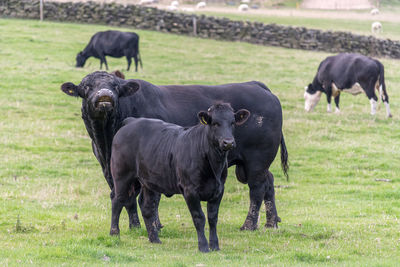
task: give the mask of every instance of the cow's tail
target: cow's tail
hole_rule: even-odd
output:
[[[283,171],[285,175],[287,180],[289,180],[288,169],[289,171],[288,154],[284,138],[283,133],[281,135],[280,149],[281,157],[281,166]]]
[[[379,67],[379,95],[383,102],[389,102],[388,96],[386,90],[385,80],[384,73],[384,68],[383,64],[378,61],[376,61]]]
[[[143,65],[139,49],[139,37],[138,37],[137,52],[138,59],[141,69],[143,69]]]

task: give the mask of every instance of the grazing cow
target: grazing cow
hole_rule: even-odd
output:
[[[139,51],[139,36],[135,33],[131,32],[109,31],[102,32],[98,32],[92,36],[88,44],[83,51],[79,52],[76,57],[76,67],[83,67],[86,61],[90,57],[94,57],[100,59],[100,69],[102,69],[103,62],[108,70],[108,65],[106,60],[106,56],[109,56],[119,58],[125,56],[128,62],[127,69],[129,71],[131,63],[133,56],[135,63],[135,70],[137,73],[138,61],[142,67],[142,63]]]
[[[331,113],[331,98],[333,95],[336,106],[336,113],[340,112],[339,105],[340,92],[344,91],[355,95],[364,92],[370,101],[371,107],[371,114],[375,116],[378,98],[375,93],[375,89],[379,91],[380,96],[386,107],[387,116],[392,117],[390,112],[389,99],[386,90],[384,75],[384,67],[379,61],[363,55],[350,53],[341,53],[337,55],[328,57],[320,63],[316,74],[312,83],[308,85],[304,94],[305,102],[305,111],[312,111],[319,101],[322,93],[326,93],[328,104],[327,111]]]
[[[111,189],[113,190],[113,182],[110,170],[111,143],[114,135],[122,125],[122,121],[128,117],[142,117],[159,119],[186,127],[197,124],[197,112],[207,108],[217,101],[227,102],[236,110],[245,108],[250,111],[251,115],[245,127],[239,127],[235,133],[235,137],[237,145],[228,155],[228,166],[236,165],[236,177],[240,182],[248,184],[250,191],[250,205],[248,215],[241,229],[245,230],[256,230],[260,206],[264,200],[267,208],[272,207],[271,212],[267,209],[267,227],[276,227],[280,219],[277,214],[274,199],[273,176],[269,174],[268,170],[277,153],[279,146],[281,146],[281,164],[286,175],[288,168],[288,156],[282,132],[282,110],[278,98],[262,83],[253,81],[251,82],[213,86],[190,85],[182,86],[173,85],[165,86],[157,86],[142,80],[124,80],[105,72],[95,72],[86,76],[78,86],[69,82],[62,85],[61,90],[71,96],[82,97],[82,116],[87,130],[92,140],[93,151],[102,166],[104,175]],[[138,216],[136,215],[136,201],[130,205],[126,206],[130,219],[130,226],[139,226]]]
[[[125,125],[116,134],[112,144],[111,171],[115,188],[115,196],[112,202],[111,234],[119,234],[119,217],[124,204],[131,201],[130,192],[136,191],[134,186],[139,180],[142,187],[142,191],[140,205],[150,242],[161,243],[158,236],[158,230],[156,226],[158,197],[156,192],[164,194],[169,197],[175,194],[182,194],[190,211],[198,236],[198,247],[200,251],[219,250],[218,238],[216,229],[220,202],[223,196],[224,186],[227,175],[227,152],[235,147],[235,140],[233,134],[235,125],[242,125],[249,116],[249,111],[242,109],[235,113],[229,104],[219,103],[210,107],[207,112],[202,111],[197,114],[201,123],[189,128],[179,126],[156,119],[136,118],[129,118],[124,121]],[[204,234],[205,217],[201,207],[201,201],[207,201],[207,212],[210,230],[210,246]]]

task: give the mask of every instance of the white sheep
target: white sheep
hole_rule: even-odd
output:
[[[246,4],[242,4],[238,6],[238,11],[244,12],[242,11],[248,11],[249,10],[249,6]]]
[[[155,0],[140,0],[139,3],[139,5],[147,5],[155,3]]]
[[[172,1],[170,5],[171,6],[179,7],[177,6],[179,6],[179,2],[175,0],[176,1]]]
[[[200,2],[196,5],[197,10],[198,9],[205,8],[206,7],[206,3],[204,1],[202,1]]]
[[[168,6],[165,8],[169,11],[176,11],[179,9],[175,6],[169,5],[171,6]]]
[[[371,10],[370,14],[373,15],[378,15],[379,14],[379,10],[376,8],[375,8]]]
[[[248,4],[250,3],[250,0],[241,0],[241,3]]]
[[[373,22],[371,26],[371,29],[372,33],[381,33],[382,31],[382,25],[381,23],[376,21],[377,22]]]
[[[194,8],[187,7],[183,7],[181,10],[184,12],[194,12]]]

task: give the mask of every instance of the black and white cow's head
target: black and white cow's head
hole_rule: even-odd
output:
[[[80,97],[82,98],[82,112],[84,113],[92,119],[99,120],[105,119],[111,115],[115,114],[118,109],[119,99],[121,97],[129,96],[135,93],[139,88],[139,84],[132,80],[124,80],[119,78],[115,75],[104,72],[98,71],[85,76],[80,84],[76,85],[70,82],[66,82],[61,86],[61,90],[69,96]]]
[[[321,97],[322,93],[322,88],[317,88],[317,86],[313,84],[309,84],[308,87],[305,87],[304,100],[305,98],[305,110],[308,112],[312,111],[318,103]]]
[[[208,138],[213,145],[219,149],[223,151],[227,151],[232,149],[235,147],[234,130],[235,126],[244,124],[250,115],[249,111],[245,109],[241,109],[235,113],[230,105],[226,103],[217,103],[209,108],[207,112],[206,111],[202,111],[198,113],[198,117],[201,123],[209,127]]]

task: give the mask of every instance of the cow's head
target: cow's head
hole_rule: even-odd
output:
[[[236,125],[241,125],[246,122],[250,114],[249,110],[243,109],[240,110],[235,113],[230,105],[226,103],[219,103],[210,107],[206,113],[206,111],[202,111],[198,113],[198,117],[201,123],[209,127],[208,137],[212,144],[222,151],[226,151],[230,150],[236,146],[235,141],[233,133]]]
[[[91,119],[100,119],[104,118],[108,115],[114,114],[118,108],[119,98],[132,95],[138,90],[140,86],[136,81],[130,80],[123,80],[112,74],[98,71],[87,75],[78,86],[70,82],[65,83],[61,86],[61,90],[68,95],[82,98],[82,112],[85,112]]]
[[[76,57],[76,67],[83,67],[87,59],[86,55],[85,57],[84,55],[82,51],[78,53]]]
[[[322,93],[323,92],[319,90],[312,85],[314,84],[309,84],[308,87],[305,87],[304,100],[305,98],[305,110],[308,112],[312,111],[318,103],[321,97]]]

